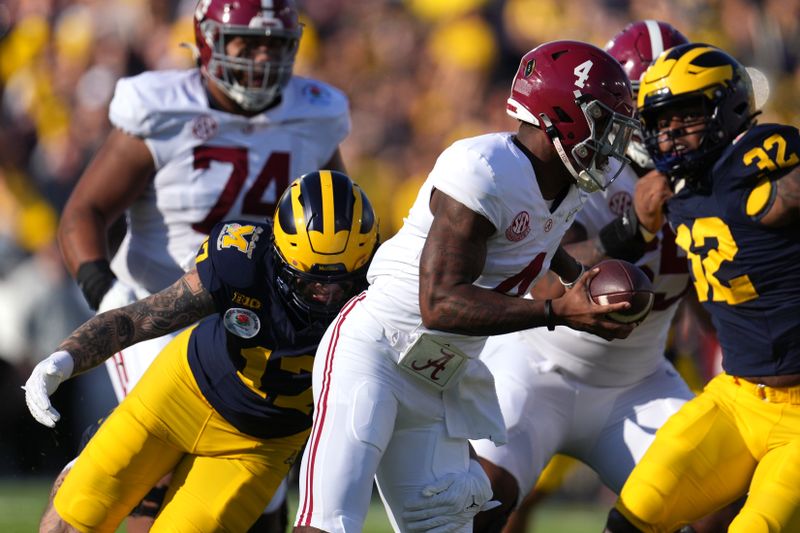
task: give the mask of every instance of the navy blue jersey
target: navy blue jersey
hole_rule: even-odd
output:
[[[271,252],[272,228],[271,223],[255,223],[243,221],[229,221],[216,225],[198,253],[196,267],[203,286],[213,297],[218,313],[203,320],[192,333],[188,351],[189,363],[200,389],[211,405],[238,430],[258,438],[270,438],[290,435],[310,428],[312,407],[311,375],[314,354],[327,324],[301,325],[290,319],[273,282],[277,260]]]
[[[767,376],[800,373],[800,234],[796,227],[770,228],[760,223],[759,219],[771,206],[776,194],[775,181],[800,164],[800,135],[795,127],[768,124],[754,127],[741,136],[723,152],[710,174],[710,191],[700,192],[682,189],[668,201],[668,218],[676,233],[676,243],[686,251],[690,261],[690,268],[699,299],[711,314],[723,353],[723,367],[728,374],[746,377]]]

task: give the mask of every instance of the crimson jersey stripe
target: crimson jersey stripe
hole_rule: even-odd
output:
[[[310,451],[307,463],[305,497],[301,507],[301,511],[298,521],[298,526],[310,526],[310,517],[313,511],[313,477],[316,454],[318,449],[323,428],[327,409],[327,399],[330,388],[330,379],[332,371],[332,362],[341,327],[348,314],[352,311],[356,304],[366,296],[365,292],[350,300],[344,307],[337,318],[331,340],[328,347],[323,374],[323,382],[315,410],[315,430],[312,434],[308,446]]]

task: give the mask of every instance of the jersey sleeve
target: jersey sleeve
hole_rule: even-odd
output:
[[[176,111],[186,106],[194,105],[185,90],[185,75],[179,72],[146,72],[139,75],[118,80],[109,108],[109,120],[116,127],[130,134],[145,138],[181,129],[186,119],[183,113]]]
[[[795,127],[773,124],[768,124],[753,128],[734,142],[731,149],[726,152],[718,165],[714,169],[714,189],[731,196],[732,201],[727,202],[728,215],[747,218],[756,221],[768,212],[774,201],[777,189],[774,183],[800,164],[800,134]]]
[[[271,235],[269,226],[242,221],[229,221],[215,225],[207,240],[199,249],[196,261],[196,266],[202,285],[211,293],[218,308],[225,308],[229,300],[229,292],[237,288],[242,289],[259,283],[259,276],[263,275],[262,258],[269,245]]]
[[[454,199],[468,208],[489,220],[496,229],[504,227],[503,215],[505,211],[503,203],[499,197],[494,173],[485,158],[477,152],[459,144],[454,144],[445,150],[438,158],[429,176],[432,186]]]

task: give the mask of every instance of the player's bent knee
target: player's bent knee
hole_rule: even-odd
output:
[[[115,527],[106,525],[108,517],[108,508],[90,494],[62,490],[58,491],[54,500],[54,507],[61,518],[79,531],[84,532],[93,532],[114,531]]]

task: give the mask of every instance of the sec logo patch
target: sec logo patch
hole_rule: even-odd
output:
[[[516,215],[509,227],[506,229],[505,236],[509,241],[516,242],[525,238],[530,233],[530,214],[526,211],[522,211]]]
[[[228,331],[237,336],[243,338],[253,338],[260,330],[260,321],[258,317],[253,311],[242,308],[230,308],[225,313],[223,319],[224,326]]]

